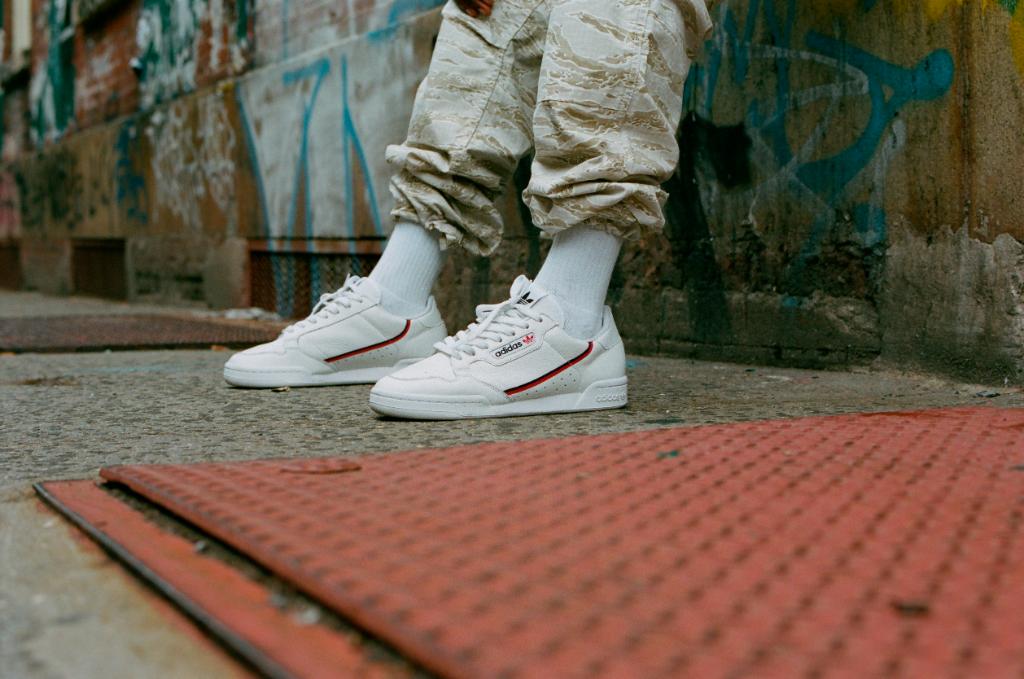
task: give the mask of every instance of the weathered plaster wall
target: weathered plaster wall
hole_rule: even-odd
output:
[[[444,0],[261,0],[255,4],[253,26],[254,44],[253,59],[258,66],[274,63],[354,36],[370,34],[377,40],[386,40],[392,37],[398,27],[410,18],[440,6]]]
[[[1020,68],[1024,11],[1013,2],[800,2],[793,0],[725,2],[703,65],[692,76],[686,105],[690,115],[680,131],[682,157],[668,210],[667,248],[654,248],[671,256],[646,265],[648,287],[624,285],[623,295],[662,310],[660,330],[650,348],[713,356],[746,355],[814,363],[866,358],[878,353],[897,363],[918,362],[962,374],[1017,379],[1022,360],[1019,241],[1024,237],[1021,154],[1024,149],[1024,69]]]
[[[670,184],[665,236],[626,249],[610,293],[625,334],[634,350],[800,364],[834,364],[882,359],[985,379],[1020,381],[1024,342],[1024,200],[1021,196],[1024,105],[1024,2],[1014,0],[720,0],[715,33],[687,85],[679,170]],[[10,199],[0,203],[3,237],[21,240],[26,282],[40,288],[68,290],[67,245],[75,238],[125,237],[133,296],[204,299],[219,306],[246,303],[248,251],[373,253],[390,227],[384,146],[402,139],[415,88],[429,62],[440,0],[136,0],[119,4],[105,20],[70,32],[61,27],[63,0],[40,0],[30,87],[4,91],[4,150]],[[517,272],[538,268],[545,246],[511,191],[505,200],[507,246],[492,261],[453,256],[438,294],[454,325],[464,323],[474,303],[499,297]],[[523,163],[514,185],[526,183],[529,163]],[[284,314],[303,311],[281,302]]]
[[[126,238],[132,296],[171,299],[207,299],[223,306],[245,304],[247,251],[237,243],[259,242],[271,250],[317,250],[322,243],[330,251],[350,252],[377,251],[387,232],[387,168],[381,160],[386,146],[404,135],[415,89],[425,72],[438,22],[437,12],[425,12],[389,26],[387,13],[379,28],[216,83],[189,95],[194,85],[168,77],[149,90],[140,82],[142,110],[111,123],[76,131],[62,130],[59,141],[43,144],[37,153],[23,154],[11,165],[23,201],[18,223],[25,257],[32,261],[52,261],[52,244],[85,238]],[[56,292],[68,291],[67,277],[31,276],[30,285]],[[168,102],[146,107],[146,91],[156,96],[166,83]],[[209,32],[201,23],[194,35]]]
[[[1024,358],[1024,249],[1024,167],[1020,164],[1024,141],[1024,2],[849,0],[821,3],[802,0],[730,0],[718,4],[716,30],[688,84],[679,169],[670,184],[665,238],[626,250],[610,292],[620,321],[633,349],[697,356],[816,365],[882,359],[980,379],[1020,381]],[[539,264],[542,245],[527,238],[514,247],[516,266],[456,261],[451,270],[466,297],[496,294],[513,269]]]
[[[131,67],[131,60],[136,55],[135,38],[140,6],[132,3],[104,17],[101,24],[89,24],[76,35],[74,64],[74,94],[75,126],[84,129],[135,111],[139,105],[139,79]]]

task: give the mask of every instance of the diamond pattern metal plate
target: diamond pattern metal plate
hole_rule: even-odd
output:
[[[26,352],[93,351],[108,349],[142,349],[207,348],[211,345],[244,346],[270,341],[276,338],[281,328],[280,324],[261,323],[160,315],[116,315],[14,318],[0,319],[0,351]]]
[[[300,677],[307,679],[333,679],[340,676],[362,679],[396,679],[410,674],[374,658],[348,635],[297,619],[294,613],[278,608],[270,591],[223,561],[206,556],[189,540],[164,530],[140,513],[99,488],[91,481],[58,481],[35,485],[35,490],[44,501],[95,540],[109,553],[174,604],[263,676],[273,679]],[[137,676],[147,675],[140,667]]]
[[[526,442],[508,442],[344,460],[274,461],[189,466],[117,467],[101,472],[231,544],[434,671],[453,677],[1015,677],[1024,674],[1024,411],[979,408],[777,421]]]

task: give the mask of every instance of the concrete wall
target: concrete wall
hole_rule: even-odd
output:
[[[1024,147],[1024,67],[1024,2],[807,2],[764,0],[725,4],[703,67],[693,75],[687,107],[693,113],[680,132],[684,153],[669,211],[671,258],[658,272],[673,282],[662,290],[662,346],[716,354],[722,344],[800,360],[866,357],[877,351],[897,362],[921,361],[940,369],[1015,379],[1022,358],[1021,245],[1024,229],[1020,154]]]
[[[1024,361],[1024,204],[1021,159],[1024,152],[1024,0],[720,0],[716,31],[688,82],[680,168],[670,184],[665,236],[626,250],[613,283],[612,300],[633,350],[809,365],[887,360],[980,379],[1019,381]],[[130,294],[159,299],[203,299],[218,306],[247,303],[249,251],[373,253],[390,227],[384,146],[402,139],[415,87],[425,71],[437,25],[436,0],[138,0],[120,3],[76,29],[61,0],[35,0],[38,9],[30,72],[4,84],[3,172],[0,176],[0,238],[20,241],[26,283],[46,290],[70,291],[69,250],[77,238],[125,238]],[[455,256],[446,271],[440,297],[453,323],[465,322],[472,303],[497,298],[519,270],[536,271],[545,247],[510,191],[506,247],[492,261]],[[514,184],[525,184],[529,165],[524,163]]]

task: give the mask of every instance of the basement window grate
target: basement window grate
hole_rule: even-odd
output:
[[[380,256],[376,254],[320,253],[296,252],[250,251],[249,273],[252,305],[275,312],[285,318],[301,318],[307,315],[323,293],[331,292],[341,287],[347,275],[367,275]]]

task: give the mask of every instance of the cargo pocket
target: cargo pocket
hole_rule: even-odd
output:
[[[489,17],[472,17],[462,11],[453,0],[449,0],[442,9],[442,15],[445,21],[454,23],[474,33],[492,46],[501,49],[506,48],[539,5],[545,4],[545,0],[497,0]]]
[[[618,2],[594,2],[590,0],[570,0],[553,8],[549,22],[545,53],[541,73],[541,91],[537,94],[540,101],[573,103],[579,109],[599,108],[611,111],[625,111],[644,81],[649,44],[648,39],[652,0],[626,0]]]

